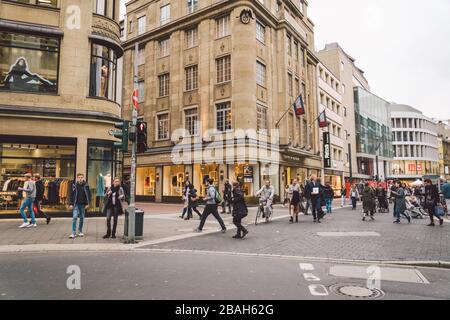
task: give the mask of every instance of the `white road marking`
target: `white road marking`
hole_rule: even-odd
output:
[[[308,287],[310,291],[311,295],[316,296],[327,296],[329,295],[328,291],[326,287],[322,285],[309,285],[309,287]]]
[[[299,266],[301,270],[306,271],[312,271],[314,270],[314,266],[312,264],[306,263],[299,263]]]
[[[321,279],[320,278],[316,276],[311,273],[304,273],[303,275],[306,281],[311,281],[309,282],[317,281],[321,281]]]
[[[380,233],[376,232],[318,232],[317,235],[323,237],[380,237],[381,235]]]

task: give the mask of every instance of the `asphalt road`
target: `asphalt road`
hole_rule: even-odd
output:
[[[308,261],[270,257],[261,257],[245,255],[233,255],[221,253],[196,253],[156,252],[143,250],[138,252],[80,253],[44,253],[0,254],[0,299],[54,299],[58,300],[79,299],[96,300],[100,299],[215,300],[245,300],[249,299],[266,300],[333,299],[355,299],[334,293],[330,286],[341,284],[367,286],[367,279],[356,279],[358,273],[366,274],[370,265],[363,265]],[[427,268],[395,267],[389,270],[382,267],[380,284],[374,286],[381,289],[384,295],[380,299],[450,299],[450,270],[445,269]],[[347,291],[365,294],[367,289],[353,290]],[[80,273],[79,283],[75,277],[79,269]],[[69,290],[66,282],[75,289]],[[70,266],[72,274],[66,273]],[[82,287],[77,290],[77,283]],[[413,282],[399,282],[404,280]]]

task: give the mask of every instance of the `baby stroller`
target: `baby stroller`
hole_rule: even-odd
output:
[[[426,213],[421,207],[416,197],[414,196],[408,196],[405,198],[406,202],[406,210],[412,218],[417,219],[422,219],[427,215]]]
[[[378,212],[381,213],[388,213],[389,211],[389,203],[387,197],[378,197],[377,200],[377,204]]]

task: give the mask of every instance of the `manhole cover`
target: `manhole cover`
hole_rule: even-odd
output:
[[[349,297],[357,299],[378,299],[384,296],[384,292],[380,290],[375,288],[371,289],[361,285],[355,284],[338,284],[330,287],[330,291],[340,296]]]

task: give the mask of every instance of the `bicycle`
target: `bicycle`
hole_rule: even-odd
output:
[[[260,198],[260,202],[257,211],[255,219],[255,226],[258,225],[258,219],[262,218],[263,215],[266,222],[268,224],[272,217],[272,213],[273,209],[271,204],[271,210],[270,211],[267,205],[267,200],[261,200]],[[266,214],[263,213],[266,212]]]

